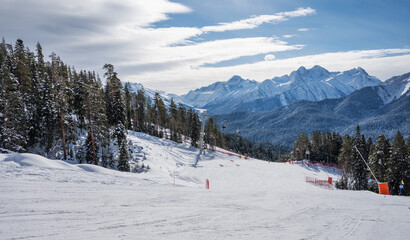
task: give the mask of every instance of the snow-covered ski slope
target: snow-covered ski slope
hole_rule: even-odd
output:
[[[48,159],[32,154],[0,154],[0,239],[277,239],[408,239],[410,226],[410,198],[404,197],[379,195],[366,191],[329,190],[317,187],[305,182],[305,176],[326,180],[329,176],[337,179],[339,175],[330,168],[326,169],[281,163],[270,163],[258,160],[241,158],[220,153],[206,152],[196,168],[191,167],[197,153],[197,149],[138,133],[133,133],[127,137],[141,148],[139,154],[145,154],[144,165],[149,165],[151,170],[141,173],[124,173],[91,165],[79,165]],[[210,190],[205,189],[206,178],[210,183]],[[175,187],[172,181],[175,171]]]

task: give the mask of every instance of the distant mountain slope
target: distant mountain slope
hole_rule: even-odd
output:
[[[343,72],[331,72],[319,66],[315,66],[309,69],[302,67],[288,75],[266,80],[260,83],[255,81],[245,80],[238,76],[233,76],[228,82],[217,82],[208,86],[190,92],[181,96],[182,100],[186,103],[196,107],[203,108],[214,114],[222,114],[237,111],[247,111],[254,112],[271,110],[302,100],[318,101],[331,98],[339,98],[349,94],[354,91],[367,86],[374,86],[379,85],[381,81],[374,77],[368,75],[364,69],[358,68]]]
[[[256,141],[265,141],[277,144],[291,145],[299,132],[304,132],[309,134],[314,130],[329,130],[344,133],[352,134],[357,124],[361,126],[362,132],[368,137],[376,138],[378,134],[384,133],[388,137],[393,137],[396,131],[400,129],[405,137],[410,133],[410,90],[408,89],[410,73],[400,76],[391,78],[378,86],[370,87],[366,87],[356,91],[347,96],[337,99],[328,99],[316,102],[310,101],[300,101],[277,109],[272,111],[253,113],[247,112],[235,112],[230,114],[214,116],[218,123],[227,125],[227,132],[233,132],[239,129],[241,135]]]
[[[169,93],[162,91],[153,90],[148,88],[145,88],[142,84],[138,83],[131,83],[129,82],[131,89],[131,91],[137,93],[139,89],[144,89],[145,95],[145,97],[150,97],[148,98],[154,99],[155,93],[158,92],[161,96],[162,99],[167,106],[170,104],[171,99],[172,97],[176,104],[183,103],[183,101],[180,97],[180,96],[175,94]]]

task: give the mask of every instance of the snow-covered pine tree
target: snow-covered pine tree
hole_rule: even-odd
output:
[[[131,125],[132,120],[131,115],[132,117],[132,98],[130,90],[130,84],[128,81],[124,86],[124,91],[125,109],[125,117],[126,129],[132,130],[132,123]]]
[[[352,174],[352,161],[351,157],[353,153],[354,149],[353,148],[353,143],[351,138],[347,133],[344,137],[344,140],[341,147],[339,156],[338,157],[338,164],[342,166],[343,170],[343,174],[342,177],[337,186],[339,188],[347,189],[351,189],[351,182],[353,177]]]
[[[119,121],[115,130],[115,134],[117,138],[117,143],[119,151],[118,165],[117,168],[121,171],[130,171],[129,160],[128,146],[127,143],[125,126]]]
[[[156,129],[157,132],[161,125],[161,127],[166,127],[166,116],[167,118],[166,108],[164,103],[159,93],[157,92],[156,91],[154,98],[153,112],[154,122]],[[159,137],[159,133],[158,131],[158,135]]]
[[[97,144],[93,145],[91,131],[88,131],[87,136],[85,143],[84,150],[85,148],[85,162],[89,164],[95,164],[97,161],[98,163],[98,153],[99,153]]]
[[[189,110],[190,118],[190,122],[189,127],[190,125],[190,130],[191,146],[195,147],[199,147],[198,143],[200,138],[200,130],[201,132],[200,125],[202,123],[200,123],[198,115],[191,109]]]
[[[125,105],[123,101],[122,90],[123,89],[122,84],[120,80],[117,76],[117,74],[114,70],[114,66],[111,64],[105,64],[103,68],[107,72],[103,75],[106,77],[107,81],[105,92],[107,117],[108,117],[108,121],[111,126],[116,126],[118,121],[120,121],[125,125]]]
[[[7,63],[7,51],[4,37],[1,42],[0,45],[0,147],[3,147],[5,134],[4,131],[4,126],[6,114],[5,111],[7,110],[6,105],[7,101],[6,100],[6,87],[5,78],[8,74]]]
[[[178,129],[179,133],[183,135],[188,136],[187,129],[187,115],[186,108],[181,104],[179,104],[178,109],[178,118],[179,120],[178,125]],[[183,140],[182,138],[181,141]]]
[[[387,163],[388,168],[387,173],[387,177],[389,184],[389,188],[390,194],[395,195],[399,194],[399,186],[402,179],[405,183],[405,187],[409,183],[410,179],[410,164],[405,141],[400,131],[397,132],[391,146],[390,156]],[[403,194],[410,195],[408,191],[405,191],[409,188],[406,188]]]
[[[204,141],[205,143],[210,145],[211,148],[217,145],[217,131],[215,123],[212,117],[209,117],[207,122],[205,126],[205,132]]]
[[[377,139],[376,143],[369,157],[369,165],[371,168],[376,177],[379,182],[386,182],[387,180],[386,178],[387,162],[389,158],[390,152],[390,145],[389,140],[385,138],[386,137],[382,134],[377,137]]]
[[[88,133],[90,137],[91,144],[93,156],[93,164],[98,165],[100,155],[98,150],[100,145],[103,152],[106,143],[105,138],[109,138],[109,134],[106,129],[107,124],[106,117],[104,109],[105,104],[100,79],[98,79],[94,73],[89,72],[87,81],[84,85],[85,89],[84,104],[83,108],[85,109],[87,115],[87,119]]]
[[[127,141],[122,141],[119,150],[120,152],[118,162],[118,170],[128,172],[130,172],[129,157]]]
[[[180,142],[178,131],[178,123],[179,119],[178,110],[174,100],[171,98],[169,109],[169,126],[171,137],[170,139],[177,142]]]
[[[137,116],[137,131],[142,132],[146,132],[146,128],[145,123],[146,119],[145,102],[145,94],[144,89],[139,89],[137,93],[136,100],[136,107],[135,111]]]
[[[356,149],[353,149],[351,157],[352,163],[353,190],[364,190],[368,189],[367,173],[367,169],[366,165],[360,155],[356,150]],[[356,134],[354,138],[353,139],[353,148],[357,148],[357,149],[362,155],[364,157],[365,157],[364,153],[366,153],[366,141],[365,143],[364,138],[361,134],[359,125],[357,125],[356,130]]]
[[[26,143],[26,120],[24,112],[25,111],[24,102],[20,88],[20,83],[12,71],[15,71],[13,63],[14,62],[13,55],[13,50],[11,45],[5,43],[4,38],[0,46],[2,58],[0,64],[0,77],[3,89],[2,94],[2,131],[2,147],[9,149],[9,150],[21,152],[25,151]]]
[[[29,50],[25,49],[23,41],[21,39],[17,39],[14,47],[13,58],[12,56],[13,61],[13,65],[12,72],[18,82],[19,90],[21,96],[23,107],[22,112],[21,122],[22,126],[21,127],[24,132],[20,132],[25,139],[26,143],[28,139],[29,120],[32,118],[33,111],[34,109],[32,105],[32,101],[31,101],[33,97],[31,93],[31,85],[30,70],[28,60],[28,56]],[[27,145],[23,147],[27,148]]]
[[[40,105],[38,95],[39,79],[37,69],[37,65],[34,53],[27,51],[27,59],[29,67],[31,84],[30,95],[30,104],[27,109],[29,114],[28,113],[27,120],[28,125],[27,134],[27,144],[29,148],[35,145],[35,143],[39,142],[39,121],[40,123],[39,114],[39,107]]]
[[[86,111],[84,107],[85,104],[84,101],[86,93],[85,85],[86,83],[86,76],[85,76],[83,71],[80,71],[78,74],[75,70],[73,73],[73,92],[74,90],[73,103],[74,113],[75,113],[78,119],[78,127],[82,129],[86,129],[85,123],[86,115]]]

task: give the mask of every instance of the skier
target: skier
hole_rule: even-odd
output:
[[[402,180],[399,186],[400,191],[399,195],[401,195],[402,191],[402,190],[404,187],[404,181]]]

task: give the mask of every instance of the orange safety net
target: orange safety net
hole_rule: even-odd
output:
[[[380,183],[378,184],[379,188],[379,194],[389,195],[389,190],[388,183]]]

